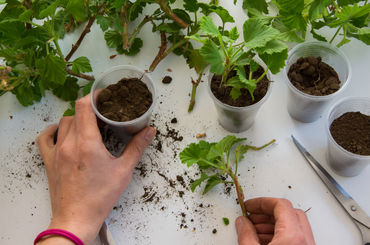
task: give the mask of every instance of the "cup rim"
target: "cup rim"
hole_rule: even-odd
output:
[[[341,93],[348,85],[348,84],[351,80],[352,74],[352,68],[350,63],[347,57],[344,52],[337,47],[329,43],[321,41],[317,41],[313,40],[314,41],[308,41],[301,43],[300,43],[291,49],[288,54],[288,58],[285,62],[284,71],[284,75],[285,81],[289,88],[290,88],[296,93],[303,97],[310,98],[308,99],[319,101],[323,101],[328,100],[337,95]],[[346,80],[344,84],[340,88],[339,90],[331,94],[327,95],[320,96],[310,95],[301,91],[294,86],[291,82],[287,75],[288,70],[287,63],[292,53],[303,46],[309,46],[312,45],[320,45],[336,51],[342,57],[348,68],[348,75]]]
[[[219,105],[233,111],[251,110],[260,106],[267,100],[270,95],[272,91],[273,83],[272,78],[272,74],[270,70],[266,73],[266,75],[271,82],[269,82],[269,84],[267,92],[263,98],[258,102],[252,105],[241,107],[231,106],[222,102],[217,98],[216,98],[212,92],[210,87],[211,83],[211,77],[209,77],[214,75],[215,74],[209,72],[208,76],[207,89],[208,92],[213,101]],[[265,69],[267,68],[266,64],[257,56],[256,55],[253,59],[260,65]]]
[[[147,72],[135,66],[129,65],[118,65],[120,66],[115,66],[110,68],[99,75],[99,76],[94,82],[90,90],[90,102],[92,106],[93,110],[98,117],[100,119],[106,123],[113,126],[129,126],[136,123],[141,120],[149,114],[151,113],[154,108],[156,101],[156,87],[154,82]],[[107,118],[100,114],[100,113],[97,109],[94,103],[94,96],[92,91],[94,91],[98,83],[106,76],[111,72],[117,70],[134,70],[140,72],[145,76],[146,76],[153,87],[152,96],[152,103],[148,110],[142,115],[139,117],[133,120],[124,122],[119,122],[111,120]]]
[[[345,149],[337,143],[331,134],[330,130],[331,122],[329,126],[329,118],[335,107],[346,102],[353,101],[351,100],[363,99],[368,101],[370,106],[370,97],[360,96],[349,96],[351,97],[346,97],[339,100],[334,104],[331,106],[327,114],[325,124],[325,128],[327,135],[328,139],[332,142],[333,142],[336,147],[343,151],[347,154],[352,157],[355,157],[359,159],[364,160],[370,159],[370,155],[361,155],[353,153]],[[337,117],[338,118],[341,116]]]

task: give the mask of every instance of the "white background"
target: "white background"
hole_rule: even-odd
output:
[[[218,141],[230,133],[218,124],[216,111],[203,83],[198,88],[195,108],[192,113],[187,112],[191,89],[191,77],[196,78],[195,71],[189,69],[183,58],[170,54],[150,75],[157,86],[158,98],[151,121],[161,133],[141,158],[138,167],[147,169],[146,175],[140,176],[141,170],[135,170],[132,181],[107,219],[107,223],[117,244],[238,244],[234,224],[235,218],[241,215],[240,207],[236,203],[236,191],[232,188],[229,194],[225,194],[225,186],[218,186],[205,195],[201,195],[204,184],[193,193],[188,188],[190,179],[196,179],[198,171],[195,166],[189,169],[180,162],[177,154],[191,142],[197,142],[196,133],[206,133],[206,141]],[[248,152],[239,169],[239,179],[244,189],[246,198],[265,196],[288,198],[294,206],[307,211],[317,244],[334,245],[361,244],[360,232],[347,214],[308,164],[291,140],[291,134],[306,148],[370,216],[370,167],[366,168],[359,176],[349,178],[338,176],[329,169],[326,160],[327,150],[326,146],[325,119],[329,107],[320,119],[312,123],[300,123],[291,118],[286,109],[287,88],[281,71],[274,79],[273,91],[268,100],[261,108],[252,127],[247,131],[235,136],[248,138],[247,144],[260,146],[276,138],[276,143],[259,152]],[[0,244],[31,244],[37,234],[47,228],[51,218],[47,178],[37,149],[33,142],[46,126],[59,121],[68,104],[49,93],[41,102],[27,108],[22,107],[9,92],[0,98],[0,186],[1,190],[0,205]],[[158,50],[160,39],[158,33],[151,33],[151,26],[146,25],[139,35],[145,42],[141,52],[132,58],[120,54],[113,59],[108,58],[117,52],[107,47],[100,28],[94,24],[91,32],[86,37],[72,59],[82,56],[88,57],[93,67],[92,75],[96,77],[108,68],[123,64],[135,65],[144,70],[148,69]],[[331,105],[341,98],[349,96],[368,96],[370,85],[368,73],[370,48],[361,42],[354,40],[341,48],[351,62],[353,72],[352,79],[345,91],[332,101]],[[224,5],[233,15],[239,30],[247,17],[239,1],[236,6],[230,4]],[[65,55],[82,32],[80,27],[74,34],[69,35],[60,43]],[[116,154],[124,147],[111,137],[105,142]],[[181,142],[165,136],[168,128],[184,138]],[[162,78],[167,75],[173,78],[172,84],[162,84]],[[155,197],[152,202],[146,202],[143,197],[146,192]],[[335,33],[331,30],[323,30],[321,34],[330,38]],[[182,176],[187,184],[187,189],[177,180],[177,176]],[[155,150],[158,141],[162,141],[162,152]],[[172,188],[163,176],[174,181],[176,185]],[[222,217],[226,217],[231,221],[229,226],[224,225]],[[172,118],[177,118],[178,123],[171,124]],[[181,198],[179,191],[185,191]],[[211,233],[216,228],[217,234]],[[87,83],[81,79],[81,84]]]

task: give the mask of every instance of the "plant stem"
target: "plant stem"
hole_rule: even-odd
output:
[[[342,29],[342,26],[339,28],[338,29],[333,37],[330,41],[329,43],[332,43],[335,38],[338,34],[341,29]]]
[[[251,146],[249,145],[245,145],[247,146],[251,149],[256,150],[260,150],[270,145],[276,141],[274,138],[273,140],[266,144],[260,147]]]
[[[191,98],[188,110],[188,112],[191,112],[193,110],[195,103],[196,90],[201,81],[204,70],[206,66],[207,65],[204,65],[199,73],[199,76],[196,82],[192,79],[192,91]]]
[[[257,79],[255,83],[257,84],[267,73],[269,69],[267,69],[269,68],[265,69],[264,73]],[[251,72],[250,74],[252,74]]]
[[[71,69],[67,68],[65,68],[65,69],[69,75],[72,75],[76,77],[83,78],[83,79],[90,80],[90,81],[95,79],[94,76],[91,76],[80,73],[81,74],[74,73]]]
[[[188,26],[189,25],[185,22],[174,13],[172,11],[165,2],[164,0],[158,0],[158,3],[163,11],[167,14],[166,15],[172,19],[180,26],[184,29],[186,29]]]
[[[90,17],[88,22],[85,27],[79,38],[75,44],[76,45],[73,45],[71,50],[67,56],[65,57],[65,61],[69,61],[69,60],[78,48],[83,40],[87,33],[89,33],[92,25],[94,23],[97,16],[98,15],[94,15]],[[100,9],[105,5],[104,1],[99,7],[98,5],[98,13],[101,14],[103,13],[99,13]],[[101,11],[104,12],[104,11],[105,10]]]
[[[227,172],[233,180],[235,184],[236,189],[239,203],[244,217],[248,218],[248,214],[244,204],[244,194],[241,186],[238,181],[238,177],[234,174],[230,168],[229,167]]]

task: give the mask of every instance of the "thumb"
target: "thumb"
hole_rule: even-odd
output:
[[[123,151],[120,157],[122,159],[124,159],[124,162],[130,164],[132,168],[133,169],[141,157],[144,152],[146,148],[151,142],[156,134],[156,130],[152,127],[147,127],[134,136],[126,146]]]
[[[238,238],[238,241],[239,245],[255,245],[260,244],[260,242],[255,228],[251,221],[247,218],[243,216],[241,216],[236,219],[235,224],[236,229]]]

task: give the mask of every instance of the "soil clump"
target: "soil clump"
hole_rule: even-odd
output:
[[[307,94],[317,96],[322,96],[331,94],[339,90],[340,88],[339,84],[341,83],[338,75],[336,71],[330,66],[324,62],[322,62],[322,58],[320,56],[316,58],[312,56],[305,58],[299,58],[295,63],[290,66],[288,73],[288,77],[292,84],[299,90]]]
[[[361,112],[348,112],[333,121],[330,127],[331,134],[336,142],[342,147],[348,151],[360,155],[370,155],[370,116],[362,114]]]
[[[102,89],[98,96],[98,100],[97,107],[100,114],[105,117],[111,120],[119,122],[124,122],[133,120],[141,116],[149,109],[153,102],[152,94],[149,90],[146,84],[137,78],[123,78],[115,84],[111,84],[104,89]]]
[[[238,107],[243,107],[252,105],[258,102],[266,95],[268,87],[270,81],[268,79],[266,75],[257,83],[257,87],[253,93],[254,97],[253,101],[249,91],[245,88],[241,88],[241,94],[235,101],[230,94],[232,87],[229,86],[227,87],[220,86],[222,75],[213,75],[211,82],[211,90],[215,97],[222,102],[231,106]],[[252,79],[257,79],[264,73],[264,69],[260,66],[252,75]],[[234,70],[228,73],[227,80],[237,75],[236,71]],[[248,78],[249,77],[250,69],[249,64],[248,66],[244,66],[245,72]]]

